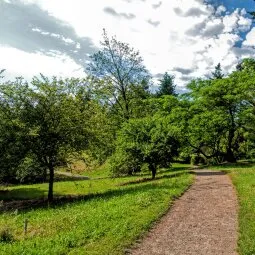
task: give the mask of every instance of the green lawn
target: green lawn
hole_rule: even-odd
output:
[[[186,171],[181,165],[175,167],[175,171],[169,170],[161,171],[157,179],[153,181],[149,180],[141,181],[148,176],[143,176],[72,182],[59,182],[54,185],[56,195],[62,195],[71,194],[84,195],[95,193],[95,196],[87,199],[70,203],[59,205],[54,208],[42,208],[19,212],[18,214],[12,213],[4,213],[0,214],[0,225],[2,229],[8,228],[14,238],[13,242],[0,242],[0,254],[37,254],[124,254],[125,248],[128,248],[142,233],[146,232],[154,221],[160,217],[168,208],[173,199],[181,195],[192,182],[193,176]],[[42,197],[46,195],[47,184],[39,184],[37,185],[27,185],[11,187],[9,198],[22,198],[22,199]],[[23,232],[23,221],[28,218],[28,231],[26,237]]]
[[[239,248],[239,255],[255,255],[255,164],[249,163],[239,163],[236,165],[229,165],[213,167],[214,169],[223,170],[228,172],[236,188],[238,194],[239,202],[239,240],[238,244]]]

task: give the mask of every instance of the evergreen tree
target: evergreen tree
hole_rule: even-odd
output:
[[[176,95],[175,90],[174,80],[174,76],[173,75],[169,75],[166,71],[162,79],[160,80],[159,81],[159,89],[157,93],[157,96],[168,95]]]
[[[221,65],[219,62],[215,67],[214,73],[213,71],[212,74],[212,79],[221,79],[225,76],[224,75],[222,71]]]

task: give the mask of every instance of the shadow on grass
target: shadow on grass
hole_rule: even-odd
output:
[[[137,177],[147,177],[142,179],[152,180],[150,176],[151,176],[151,174],[148,170],[148,172],[139,172],[132,175],[125,175],[105,177],[99,178],[101,177],[95,178],[91,178],[91,180],[104,179],[112,179],[116,178],[121,179],[119,178]],[[157,171],[157,175],[160,175],[168,173],[173,173],[181,171],[185,171],[189,172],[193,168],[189,166],[181,166],[183,167],[178,167],[162,168]],[[166,174],[165,176],[167,176]]]
[[[221,164],[215,165],[207,165],[202,168],[205,168],[210,169],[210,167],[214,169],[219,169],[224,171],[224,169],[228,169],[229,168],[233,169],[234,168],[238,169],[247,168],[255,167],[255,162],[251,160],[242,160],[244,161],[240,161],[235,163],[231,163],[225,162]]]
[[[187,173],[193,173],[191,172],[180,172],[178,173],[174,173],[171,175],[166,175],[156,176],[155,179],[149,178],[143,178],[136,180],[132,181],[128,181],[123,183],[118,184],[118,186],[124,186],[143,183],[150,182],[152,182],[163,179],[169,179],[181,176],[186,174]],[[165,171],[164,173],[166,173]],[[162,172],[161,173],[162,175]]]
[[[232,163],[228,163],[220,165],[218,165],[219,167],[226,168],[233,168],[231,167],[238,168],[245,168],[254,167],[255,165],[255,163],[253,162],[248,161],[244,161],[242,162]]]
[[[200,171],[196,171],[195,174],[199,176],[210,176],[221,175],[225,175],[227,174],[223,171],[209,171],[211,172],[201,170]]]
[[[45,195],[45,191],[44,190],[31,187],[32,188],[20,188],[9,190],[6,189],[0,190],[0,200],[8,201],[19,200],[27,200],[26,197],[28,197],[32,199],[35,198],[35,199],[39,197],[40,198],[42,199]]]
[[[7,212],[11,212],[16,210],[23,211],[28,211],[32,209],[41,208],[56,208],[67,204],[79,202],[84,201],[88,201],[92,199],[103,199],[105,200],[125,195],[130,195],[139,193],[143,191],[150,191],[157,192],[157,190],[162,189],[170,188],[172,184],[168,184],[157,186],[155,182],[151,182],[140,186],[120,187],[116,189],[109,190],[101,193],[100,192],[91,194],[81,195],[59,196],[55,196],[54,200],[52,204],[48,204],[48,201],[45,199],[40,199],[24,200],[5,202],[0,205],[0,213]],[[179,183],[175,183],[173,187],[177,188],[179,187]],[[27,192],[31,192],[31,189],[27,189]]]

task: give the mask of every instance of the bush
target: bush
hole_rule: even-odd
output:
[[[193,154],[191,155],[191,159],[190,161],[191,165],[205,164],[209,162],[207,161],[209,160],[205,159],[206,158],[202,156],[197,154]]]
[[[110,172],[111,172],[113,176],[130,175],[134,174],[134,173],[142,171],[141,170],[141,163],[136,159],[130,157],[129,155],[122,152],[118,152],[118,151],[112,155],[109,161],[110,165]]]

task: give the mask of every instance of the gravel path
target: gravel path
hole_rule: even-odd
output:
[[[224,173],[207,170],[195,170],[196,174],[196,180],[192,186],[181,198],[176,201],[170,210],[139,244],[131,252],[132,255],[150,254],[151,255],[183,255],[187,254],[198,255],[236,255],[237,241],[237,214],[238,206],[236,194],[229,177]]]

